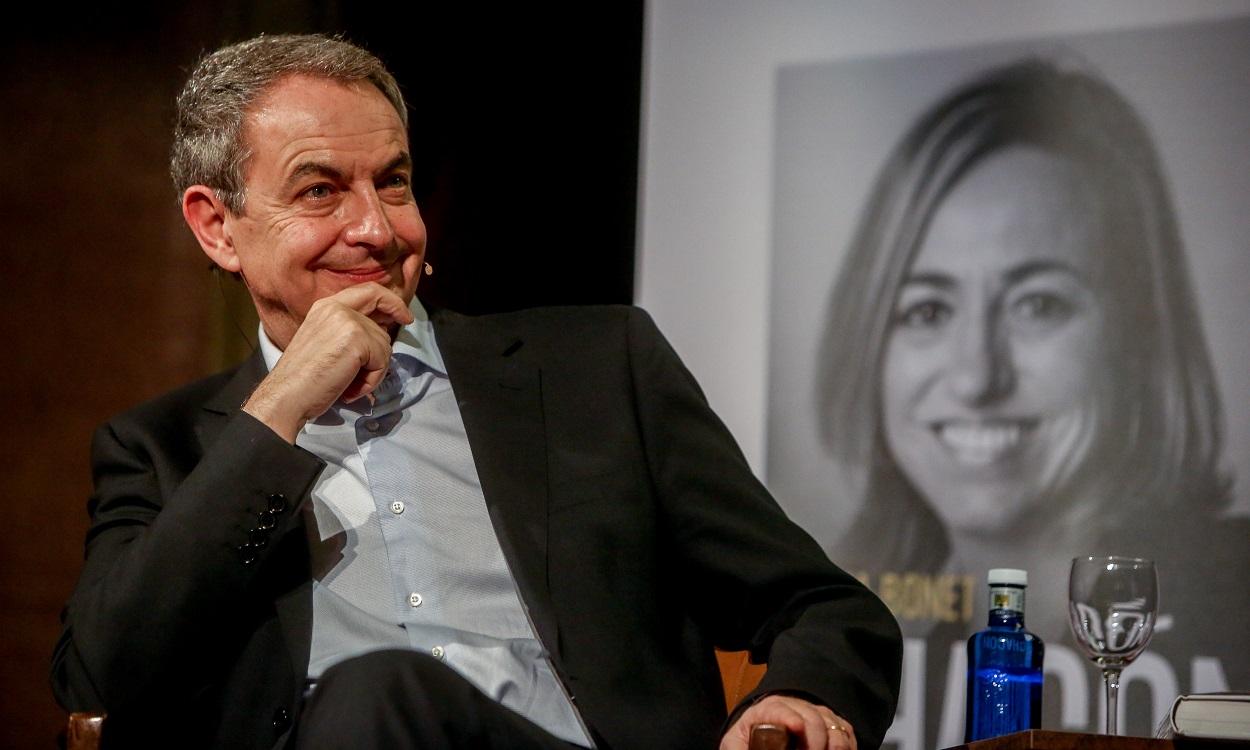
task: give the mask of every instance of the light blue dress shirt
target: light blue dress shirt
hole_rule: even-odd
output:
[[[300,432],[296,444],[327,462],[305,508],[313,576],[313,628],[308,676],[314,680],[333,664],[377,649],[406,648],[428,653],[450,666],[490,697],[562,739],[587,747],[594,746],[528,617],[490,521],[463,422],[427,313],[415,297],[410,308],[416,320],[401,330],[393,347],[388,373],[374,394],[374,404],[362,399],[353,404],[337,403]],[[261,329],[258,339],[267,366],[272,369],[282,354]]]

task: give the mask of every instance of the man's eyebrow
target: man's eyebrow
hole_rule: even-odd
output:
[[[314,161],[306,161],[298,164],[292,171],[284,182],[284,188],[289,189],[303,179],[311,175],[323,177],[335,181],[341,181],[345,178],[340,170],[326,163]],[[412,160],[408,152],[401,152],[380,170],[378,174],[388,174],[401,170],[410,170],[412,166]]]
[[[285,180],[283,187],[289,189],[301,180],[310,175],[322,176],[335,181],[341,181],[343,176],[341,171],[328,164],[312,161],[306,161],[298,164]]]
[[[412,167],[412,160],[409,154],[405,151],[398,155],[381,170],[381,174],[386,174],[401,170],[410,170]]]

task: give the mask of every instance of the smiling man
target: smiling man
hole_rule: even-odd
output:
[[[58,698],[66,708],[108,711],[104,740],[117,746],[568,748],[745,747],[750,725],[782,723],[810,749],[878,746],[894,713],[901,657],[897,625],[875,596],[831,563],[768,497],[681,363],[644,313],[630,307],[543,309],[476,318],[423,309],[414,296],[424,262],[425,230],[411,192],[405,106],[395,81],[372,55],[345,42],[314,36],[261,37],[217,51],[200,62],[181,95],[172,167],[186,221],[209,258],[245,282],[261,319],[260,350],[243,365],[121,414],[99,430],[93,446],[95,482],[85,568],[65,613],[52,676]],[[726,718],[712,647],[751,650],[770,664],[761,686]]]

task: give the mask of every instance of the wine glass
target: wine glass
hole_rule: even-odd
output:
[[[1158,586],[1154,561],[1136,558],[1090,556],[1072,559],[1069,586],[1069,605],[1070,625],[1077,642],[1085,653],[1102,671],[1106,688],[1106,734],[1117,734],[1117,698],[1121,671],[1143,651],[1151,637],[1158,610]]]

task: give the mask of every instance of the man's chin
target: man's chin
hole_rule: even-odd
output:
[[[415,277],[411,279],[397,278],[392,278],[378,282],[394,293],[402,299],[406,305],[410,305],[415,295],[417,284],[419,277]]]

